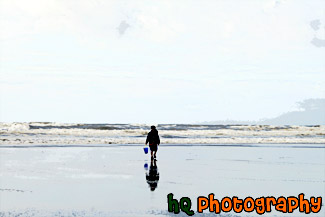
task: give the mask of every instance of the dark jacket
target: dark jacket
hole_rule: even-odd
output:
[[[159,146],[160,142],[160,139],[158,133],[158,131],[156,130],[152,130],[148,133],[146,141],[146,145],[149,141],[149,144],[158,144]]]

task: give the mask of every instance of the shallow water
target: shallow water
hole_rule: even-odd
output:
[[[201,196],[206,196],[210,193],[214,193],[216,198],[237,196],[241,198],[249,196],[256,198],[262,196],[296,196],[300,193],[304,193],[305,197],[316,196],[325,196],[325,148],[288,147],[284,144],[280,147],[256,147],[192,146],[163,146],[159,147],[157,166],[159,174],[158,184],[154,191],[150,190],[146,177],[147,170],[145,164],[151,165],[149,157],[143,153],[142,147],[138,146],[96,147],[52,147],[0,148],[0,216],[15,216],[21,213],[25,216],[174,216],[167,212],[167,193],[174,193],[174,198],[189,197],[193,203],[192,208],[196,212],[196,197]],[[278,212],[273,211],[265,216],[307,216],[298,212],[286,215]],[[221,214],[221,216],[257,216],[256,213],[243,213],[237,214]],[[318,214],[309,214],[308,216],[325,216],[324,208]],[[204,216],[217,216],[207,212]],[[183,213],[175,216],[187,216]]]

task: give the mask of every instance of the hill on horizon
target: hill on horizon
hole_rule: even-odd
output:
[[[237,124],[260,125],[325,125],[325,98],[315,98],[313,99],[307,99],[301,102],[297,102],[298,106],[301,110],[297,111],[293,111],[284,113],[276,117],[272,118],[255,121],[246,121],[226,120],[212,121],[200,122],[200,124]]]

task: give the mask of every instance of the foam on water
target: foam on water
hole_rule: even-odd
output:
[[[271,144],[275,143],[288,144],[325,144],[325,126],[291,126],[287,125],[283,126],[259,125],[202,125],[180,124],[157,124],[162,144],[260,144]],[[150,125],[140,124],[66,124],[47,122],[31,122],[29,123],[0,123],[0,144],[4,145],[13,144],[19,145],[20,144],[94,144],[144,144],[146,136],[150,129]]]

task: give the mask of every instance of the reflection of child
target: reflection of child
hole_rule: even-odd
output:
[[[158,146],[160,143],[160,139],[158,133],[158,132],[155,126],[151,126],[151,130],[148,134],[147,137],[146,142],[145,144],[149,143],[149,145],[151,152],[151,158],[156,158],[156,154],[157,152]]]
[[[151,191],[154,191],[157,187],[157,186],[159,179],[159,175],[157,165],[155,160],[151,160],[151,164],[149,169],[149,173],[146,174],[146,178],[147,182],[149,185]]]

